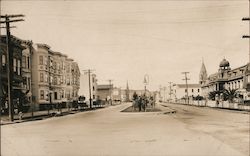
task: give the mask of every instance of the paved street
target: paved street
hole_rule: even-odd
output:
[[[52,118],[40,121],[27,122],[2,126],[1,141],[2,145],[1,150],[3,156],[16,155],[26,156],[45,155],[53,156],[84,155],[141,155],[188,156],[245,156],[249,155],[249,114],[245,112],[238,112],[227,110],[220,110],[180,105],[168,104],[163,104],[168,107],[164,107],[158,104],[158,108],[162,110],[161,112],[119,112],[132,104],[128,103],[102,109],[59,117]],[[173,114],[166,113],[174,108],[177,112]]]

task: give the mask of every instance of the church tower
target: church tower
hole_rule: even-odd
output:
[[[207,75],[207,71],[203,60],[202,59],[202,64],[199,76],[199,84],[203,85],[203,83],[204,85],[208,77]]]

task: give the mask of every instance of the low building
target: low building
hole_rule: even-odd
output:
[[[103,84],[101,85],[97,85],[97,93],[98,99],[102,100],[103,101],[109,101],[107,100],[113,99],[112,96],[113,92],[112,88],[113,90],[113,85],[107,84]]]
[[[173,91],[172,96],[173,94],[173,99],[177,100],[182,99],[187,99],[187,94],[189,98],[198,97],[196,96],[201,96],[201,85],[199,84],[175,84],[173,87]]]

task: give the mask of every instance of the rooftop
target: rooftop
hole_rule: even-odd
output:
[[[188,84],[188,88],[200,88],[202,86],[199,84]],[[176,84],[177,87],[182,88],[186,88],[186,84]]]

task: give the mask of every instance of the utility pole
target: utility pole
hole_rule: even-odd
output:
[[[110,103],[112,106],[112,97],[111,99],[112,95],[112,88],[113,90],[112,85],[112,81],[114,80],[109,79],[108,81],[109,81],[110,90],[109,88],[110,97]]]
[[[186,86],[186,91],[187,101],[189,105],[188,89],[188,80],[189,80],[191,79],[187,78],[187,74],[190,72],[183,72],[181,73],[185,75],[185,78],[182,80],[185,80]]]
[[[248,38],[249,40],[249,63],[250,61],[250,9],[249,12],[249,17],[246,17],[242,18],[242,21],[249,21],[249,34],[247,35],[243,35],[242,38]],[[249,10],[250,8],[250,0],[249,2]]]
[[[170,102],[172,99],[171,100],[172,88],[172,83],[174,82],[168,82],[169,84],[169,91],[170,89],[169,93],[170,97]]]
[[[82,70],[88,73],[89,85],[89,99],[90,105],[90,109],[92,109],[92,99],[91,86],[91,76],[90,76],[92,72],[93,71],[95,70],[87,69],[89,70]]]
[[[147,88],[146,87],[149,83],[149,76],[150,75],[146,74],[144,76],[144,82],[143,80],[144,85],[145,95],[146,97]]]
[[[6,15],[2,16],[1,14],[1,19],[0,23],[2,24],[6,24],[6,34],[7,56],[7,62],[8,60],[7,67],[8,87],[8,97],[9,117],[10,121],[14,121],[14,113],[13,96],[13,53],[11,43],[11,37],[10,28],[14,28],[15,27],[10,27],[10,23],[24,21],[24,19],[11,19],[13,18],[17,18],[24,17],[24,15],[20,14],[18,15]],[[4,19],[4,21],[1,20]],[[2,28],[4,28],[3,26]]]
[[[33,94],[32,89],[32,74],[31,74],[30,81],[30,85],[29,83],[30,87],[31,99],[30,98],[31,105],[32,115],[32,119],[34,116],[34,107],[33,100],[33,96],[32,92]],[[33,40],[29,41],[28,45],[29,45],[30,59],[29,67],[31,71],[31,73],[32,73],[32,67],[31,69],[32,65],[32,60],[33,50],[32,49],[33,41],[31,41]]]

